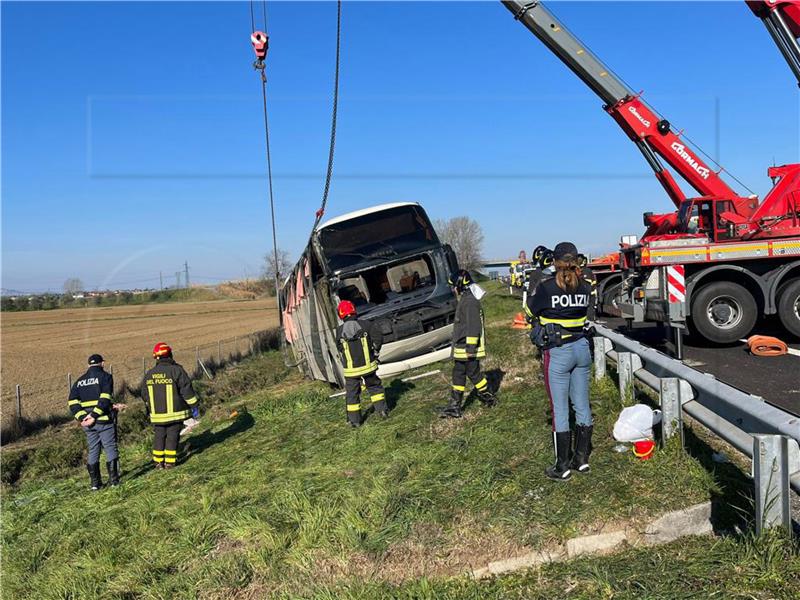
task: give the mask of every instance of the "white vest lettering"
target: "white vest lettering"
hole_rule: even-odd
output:
[[[588,294],[575,294],[571,295],[565,294],[563,295],[555,295],[551,296],[551,308],[562,307],[588,307]]]

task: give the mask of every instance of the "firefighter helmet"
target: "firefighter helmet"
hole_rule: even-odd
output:
[[[542,254],[539,263],[542,269],[547,268],[553,266],[554,262],[554,255],[552,250],[546,249]]]
[[[448,279],[448,284],[459,292],[463,291],[463,290],[474,282],[468,270],[462,269],[450,275]]]
[[[170,346],[163,342],[159,342],[154,346],[153,351],[153,357],[157,358],[169,356],[172,354],[172,350]]]
[[[546,246],[542,245],[538,245],[533,251],[532,256],[532,260],[535,262],[539,262],[543,254],[548,250]]]
[[[578,254],[577,257],[577,263],[580,268],[583,268],[587,266],[588,262],[588,258],[583,254]]]
[[[356,309],[354,305],[351,301],[347,300],[342,300],[338,305],[337,310],[339,318],[342,319],[346,318],[348,316],[356,314]]]

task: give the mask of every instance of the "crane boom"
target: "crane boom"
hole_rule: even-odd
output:
[[[797,40],[800,35],[800,0],[746,0],[747,4],[756,16],[761,19],[773,40],[797,79],[800,87],[800,45]]]
[[[750,215],[758,202],[752,198],[741,197],[680,138],[680,133],[672,132],[669,121],[662,119],[645,103],[540,2],[527,2],[519,0],[502,0],[503,5],[540,40],[604,102],[604,108],[635,144],[653,170],[657,179],[677,208],[686,198],[670,172],[663,166],[662,159],[702,196],[726,197],[732,201],[737,213],[743,216]]]

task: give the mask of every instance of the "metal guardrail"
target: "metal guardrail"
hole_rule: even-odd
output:
[[[765,402],[763,398],[749,394],[720,381],[712,375],[700,372],[656,350],[600,325],[595,326],[594,351],[595,378],[600,379],[606,375],[608,359],[616,365],[621,398],[625,404],[632,401],[635,383],[642,384],[657,394],[662,410],[662,436],[664,441],[677,434],[683,436],[683,415],[688,415],[751,459],[756,501],[756,528],[759,533],[766,528],[778,526],[791,530],[790,487],[800,494],[800,418]]]

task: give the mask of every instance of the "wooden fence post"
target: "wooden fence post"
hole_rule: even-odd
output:
[[[221,365],[222,363],[222,341],[218,339],[218,364]]]
[[[16,386],[16,415],[18,424],[21,424],[22,420],[21,405],[21,387],[18,383]]]

